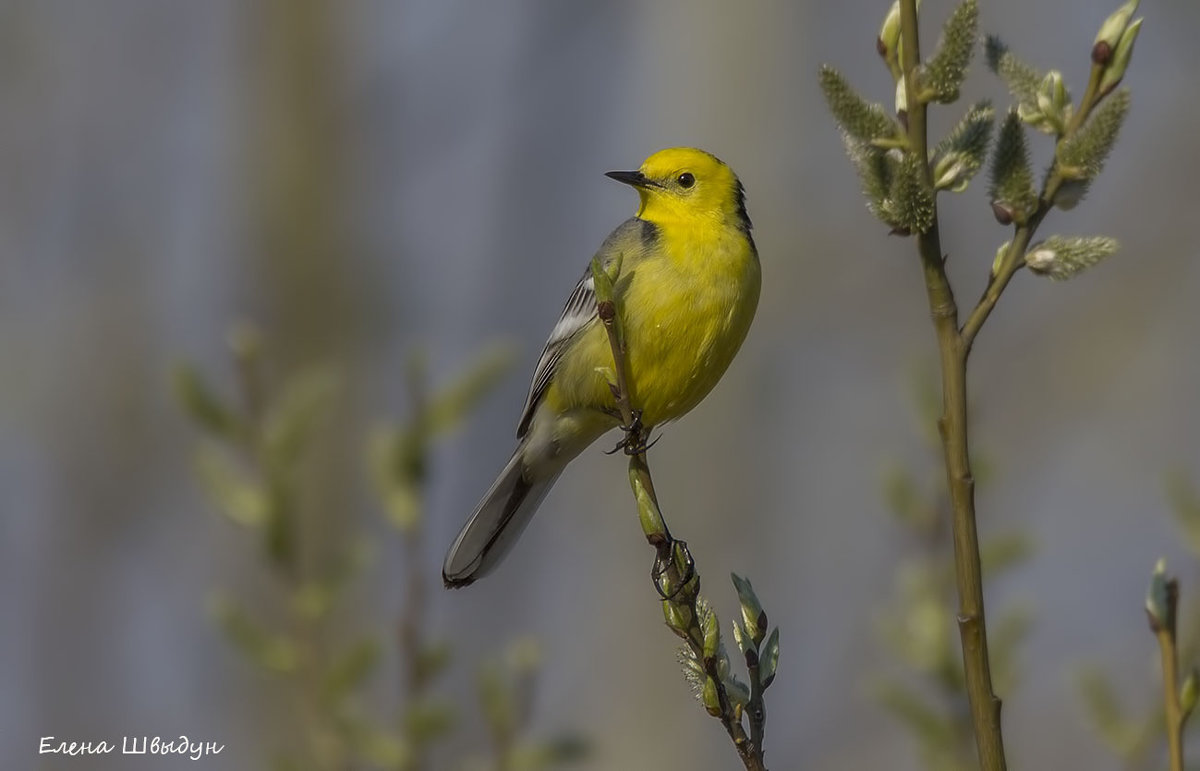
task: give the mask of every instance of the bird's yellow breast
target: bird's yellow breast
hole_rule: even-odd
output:
[[[659,224],[654,240],[643,253],[623,261],[618,282],[627,354],[631,401],[648,427],[679,418],[698,404],[719,381],[745,339],[757,306],[761,283],[758,259],[750,239],[743,231],[708,222]],[[545,397],[549,405],[556,413],[574,408],[615,409],[605,370],[612,371],[613,359],[604,326],[596,322],[580,333],[580,340],[568,350]]]

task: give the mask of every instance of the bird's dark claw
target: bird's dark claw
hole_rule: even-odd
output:
[[[688,586],[695,576],[695,563],[685,541],[672,539],[664,544],[664,547],[659,549],[651,572],[651,576],[660,598],[666,601],[674,600],[684,588]],[[675,562],[676,547],[680,550],[683,556],[684,568],[683,573],[674,585],[669,577]]]
[[[622,425],[618,427],[624,432],[624,436],[612,450],[605,452],[610,455],[622,450],[626,456],[633,456],[642,454],[655,445],[660,437],[648,442],[649,435],[642,422],[642,410],[633,410],[631,425]]]

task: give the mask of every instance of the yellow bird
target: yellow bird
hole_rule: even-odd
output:
[[[615,291],[624,330],[630,398],[646,431],[683,416],[707,395],[723,375],[745,339],[757,307],[761,283],[760,266],[745,205],[743,187],[732,170],[712,154],[693,148],[672,148],[652,154],[637,171],[609,172],[606,176],[634,187],[641,198],[637,214],[616,228],[596,253],[606,267],[621,258]],[[464,587],[493,570],[517,539],[566,465],[597,439],[622,423],[607,379],[615,366],[607,333],[599,319],[590,267],[572,292],[536,366],[517,432],[518,448],[452,543],[442,569],[446,587]]]

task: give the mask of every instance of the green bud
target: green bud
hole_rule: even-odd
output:
[[[1181,687],[1180,696],[1180,704],[1182,711],[1182,720],[1186,720],[1193,711],[1200,697],[1200,682],[1197,681],[1200,677],[1200,673],[1194,667],[1186,677]]]
[[[778,664],[780,652],[779,639],[779,629],[775,627],[763,648],[759,662],[759,682],[764,690],[770,686],[774,680]]]
[[[1045,133],[1055,133],[1055,128],[1052,122],[1048,121],[1041,111],[1033,104],[1022,102],[1018,104],[1016,113],[1022,122],[1036,129]]]
[[[686,636],[687,631],[691,624],[692,616],[690,609],[685,605],[663,600],[663,605],[664,617],[667,625],[674,631],[681,636]]]
[[[991,267],[991,274],[993,277],[998,275],[1003,261],[1012,243],[1006,240],[998,249]],[[1011,224],[1011,219],[1009,221]]]
[[[953,192],[962,192],[984,162],[990,141],[994,120],[994,110],[987,101],[974,104],[964,117],[945,139],[939,142],[934,152],[934,190],[949,190]]]
[[[907,112],[907,97],[906,80],[902,74],[897,80],[896,84],[895,99],[895,109],[897,116]]]
[[[964,161],[965,157],[959,153],[951,153],[938,159],[934,169],[934,190],[948,190],[952,192],[961,192],[966,189],[971,176],[970,172]]]
[[[1056,134],[1061,135],[1064,131],[1073,110],[1061,73],[1056,70],[1052,70],[1043,78],[1036,95],[1038,111],[1054,130]]]
[[[1118,245],[1114,239],[1103,237],[1067,237],[1054,235],[1033,246],[1025,255],[1025,264],[1034,272],[1058,280],[1067,279],[1092,266],[1116,252]]]
[[[754,591],[750,581],[735,574],[731,574],[732,581],[738,594],[746,637],[752,640],[755,646],[760,645],[766,634],[767,617]]]
[[[701,695],[701,699],[706,709],[711,716],[718,717],[722,714],[717,684],[715,680],[711,677],[706,676]]]
[[[753,650],[754,646],[753,642],[745,632],[741,624],[737,619],[732,620],[733,634],[734,639],[739,651],[744,655],[748,651]]]
[[[749,702],[750,698],[750,690],[746,683],[732,675],[723,679],[728,699],[735,709],[735,715],[740,718],[740,711],[744,709]]]
[[[1138,18],[1125,29],[1101,80],[1099,94],[1104,95],[1112,91],[1122,80],[1132,55],[1134,45],[1142,24],[1143,18]]]
[[[703,647],[703,655],[706,660],[717,656],[720,652],[721,640],[719,629],[719,623],[716,614],[711,612],[704,615],[702,619]]]
[[[1164,630],[1173,635],[1175,628],[1175,612],[1178,596],[1178,586],[1176,581],[1167,578],[1165,570],[1165,558],[1160,558],[1156,564],[1145,602],[1145,607],[1152,631],[1157,632]]]
[[[1110,51],[1116,49],[1123,35],[1130,24],[1130,20],[1137,9],[1140,0],[1129,0],[1107,18],[1100,29],[1095,41],[1095,46],[1106,44]],[[1104,61],[1097,61],[1096,64],[1108,64]],[[1096,56],[1094,47],[1092,56]]]
[[[1059,136],[1063,134],[1073,112],[1069,94],[1059,71],[1053,69],[1040,80],[1032,101],[1023,99],[1019,102],[1017,111],[1021,121],[1044,133]]]
[[[718,650],[718,655],[712,660],[715,664],[716,671],[722,683],[731,676],[731,662],[723,647]]]
[[[882,25],[877,42],[877,49],[895,80],[899,80],[902,76],[899,54],[901,39],[900,11],[899,0],[895,1],[892,5]]]

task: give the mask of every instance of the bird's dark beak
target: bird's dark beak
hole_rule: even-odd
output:
[[[639,171],[610,171],[605,174],[605,176],[628,185],[641,189],[658,186]]]

